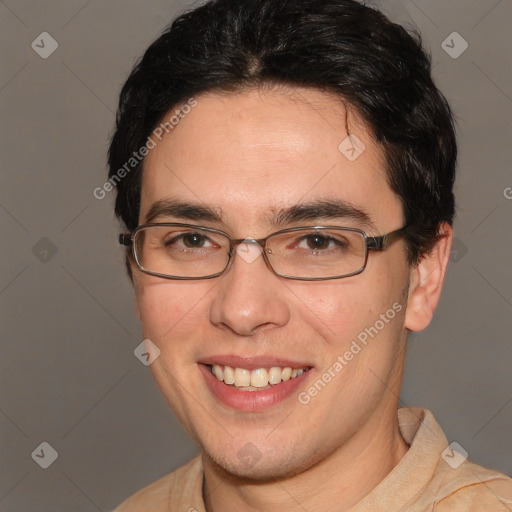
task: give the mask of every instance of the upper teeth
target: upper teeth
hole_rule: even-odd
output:
[[[213,363],[211,370],[217,379],[229,385],[233,385],[239,388],[251,386],[257,388],[262,388],[270,385],[279,384],[282,380],[285,381],[303,374],[307,367],[296,369],[289,367],[272,367],[268,369],[262,368],[251,370],[240,368],[233,368],[229,366],[221,366]]]

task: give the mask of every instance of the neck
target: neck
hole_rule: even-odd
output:
[[[295,475],[286,477],[279,480],[263,482],[240,478],[226,471],[213,462],[207,455],[203,454],[204,475],[203,496],[207,512],[263,511],[278,510],[282,512],[296,511],[300,506],[311,512],[346,512],[359,502],[386,477],[404,456],[408,448],[399,431],[397,413],[393,411],[394,415],[388,419],[380,418],[377,422],[371,421],[362,428],[344,445],[340,447],[319,463]]]

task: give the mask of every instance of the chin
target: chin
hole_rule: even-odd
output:
[[[229,477],[249,483],[259,484],[273,481],[277,481],[290,478],[307,470],[317,462],[313,460],[297,460],[292,454],[297,455],[294,449],[290,455],[282,453],[277,455],[273,452],[272,456],[259,453],[254,445],[247,443],[239,452],[230,457],[225,454],[218,456],[214,456],[210,453],[203,452],[207,459],[215,466]]]

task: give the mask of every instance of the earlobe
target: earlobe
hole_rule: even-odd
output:
[[[431,252],[423,257],[421,261],[411,270],[409,290],[405,322],[405,327],[412,331],[420,331],[426,328],[430,323],[440,298],[446,272],[449,260],[453,237],[453,229],[448,223],[442,223],[439,229],[441,236]]]

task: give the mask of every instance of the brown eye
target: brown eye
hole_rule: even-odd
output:
[[[209,249],[216,245],[209,237],[199,232],[189,231],[191,232],[186,232],[172,233],[165,237],[163,243],[168,249],[188,249],[192,250],[199,249]]]
[[[306,242],[309,248],[313,250],[320,250],[328,248],[331,241],[331,239],[327,237],[319,235],[311,235],[306,238]]]
[[[201,235],[197,233],[189,233],[182,235],[183,244],[187,247],[190,248],[196,248],[203,247],[204,244],[206,240],[206,237]]]

